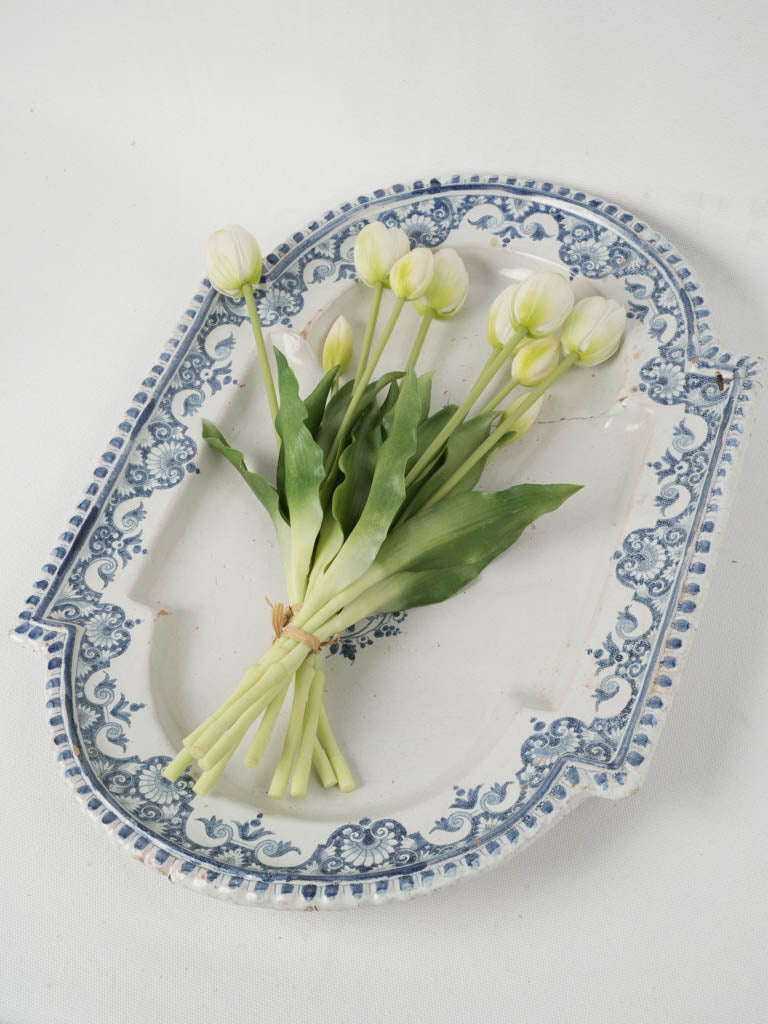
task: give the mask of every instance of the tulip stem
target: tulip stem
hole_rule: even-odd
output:
[[[315,655],[310,660],[312,678],[307,698],[302,733],[293,773],[290,790],[291,796],[299,797],[306,796],[316,735],[325,678],[325,674],[319,666],[319,658]]]
[[[312,761],[323,788],[329,788],[337,785],[337,781],[335,773],[325,750],[317,737],[315,737],[312,757]]]
[[[417,481],[424,471],[439,453],[456,428],[462,423],[472,406],[491,381],[505,361],[512,356],[528,336],[527,328],[519,328],[499,352],[494,351],[486,362],[475,383],[462,403],[445,426],[431,443],[406,476],[405,482],[407,488]]]
[[[421,512],[435,505],[450,493],[477,462],[484,458],[505,435],[514,433],[513,426],[532,405],[536,402],[557,379],[577,361],[580,353],[573,353],[568,356],[538,385],[529,392],[511,416],[503,418],[500,424],[493,430],[482,444],[461,464],[448,479],[423,505]]]
[[[339,457],[361,398],[377,365],[396,324],[398,318],[406,302],[405,298],[398,298],[383,331],[365,368],[354,387],[352,396],[339,428],[337,435],[326,461],[327,476],[326,481],[334,479]]]
[[[384,288],[384,282],[378,282],[373,287],[373,299],[362,343],[360,355],[355,376],[355,381],[353,392],[357,389],[358,382],[365,371],[368,360],[371,344],[377,321]]]
[[[327,754],[337,778],[340,792],[349,792],[355,789],[355,781],[343,756],[332,731],[325,707],[321,699],[319,714],[317,732],[318,737]]]
[[[187,768],[191,765],[194,760],[194,754],[183,746],[181,750],[166,767],[163,772],[164,777],[172,782],[176,781]]]
[[[250,282],[245,282],[242,287],[242,291],[248,311],[252,327],[272,420],[274,425],[278,414],[279,408],[271,370],[268,359],[267,352],[256,305],[252,286]]]
[[[405,373],[414,370],[423,346],[429,328],[434,317],[434,312],[429,306],[422,316],[421,323],[410,353],[405,369]]]
[[[397,298],[389,318],[364,371],[356,387],[358,403],[378,363],[406,302],[406,298]]]
[[[518,386],[519,382],[515,377],[512,377],[509,382],[494,395],[490,400],[480,411],[479,416],[494,410],[507,395]]]
[[[265,751],[270,739],[288,689],[286,686],[272,699],[265,712],[246,754],[245,763],[247,767],[254,768],[258,765]]]
[[[308,693],[314,677],[314,665],[307,659],[298,670],[294,682],[294,696],[281,754],[275,769],[268,793],[270,797],[279,798],[284,795],[292,770],[295,757],[301,739]]]

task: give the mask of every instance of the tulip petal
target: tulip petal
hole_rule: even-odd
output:
[[[262,269],[262,258],[260,249],[256,240],[247,230],[239,225],[228,225],[210,235],[206,245],[205,258],[208,276],[214,288],[224,294],[234,297],[240,296],[244,283],[258,284]]]
[[[557,332],[573,308],[574,299],[572,290],[567,280],[560,274],[548,271],[536,272],[521,282],[514,297],[511,313],[511,320],[515,329],[526,328],[532,337],[541,337]]]
[[[434,258],[431,250],[424,247],[417,247],[402,257],[393,265],[389,275],[389,282],[394,295],[398,298],[408,301],[416,300],[425,294],[431,283],[434,271]]]
[[[619,347],[626,323],[626,309],[615,301],[597,295],[584,298],[576,305],[563,327],[562,334],[562,348],[567,354],[574,353],[578,354],[578,365],[593,366],[605,361],[613,355]]]

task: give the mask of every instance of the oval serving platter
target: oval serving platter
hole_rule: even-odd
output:
[[[709,331],[707,306],[687,265],[657,233],[626,211],[579,191],[502,176],[456,176],[379,189],[322,215],[269,255],[257,297],[262,323],[290,359],[305,390],[319,375],[318,351],[329,325],[342,310],[361,337],[370,293],[355,281],[351,250],[357,230],[372,219],[402,227],[416,244],[457,247],[470,271],[470,298],[459,317],[433,326],[419,369],[434,369],[433,401],[452,401],[486,357],[485,316],[494,295],[528,268],[556,267],[570,276],[578,297],[600,293],[626,304],[630,318],[621,352],[597,371],[576,370],[558,382],[532,431],[495,460],[485,478],[494,488],[522,481],[581,483],[585,487],[556,513],[542,519],[462,593],[443,605],[369,619],[348,630],[327,653],[326,704],[360,787],[349,795],[312,786],[306,800],[271,800],[265,795],[272,757],[255,773],[234,758],[208,798],[193,796],[191,775],[169,784],[161,772],[186,733],[227,695],[243,670],[270,642],[266,596],[282,599],[280,565],[269,520],[228,466],[200,444],[201,413],[215,421],[261,473],[273,466],[271,430],[244,303],[218,296],[205,280],[132,400],[30,595],[13,633],[45,652],[46,699],[58,762],[90,814],[135,856],[179,882],[247,904],[295,908],[353,907],[426,892],[496,863],[523,847],[589,795],[617,798],[637,789],[647,770],[706,589],[744,446],[757,360],[721,351]],[[401,318],[381,370],[397,365],[415,332],[416,316],[410,309]]]

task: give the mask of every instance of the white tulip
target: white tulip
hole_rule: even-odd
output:
[[[455,249],[443,248],[434,253],[434,273],[430,284],[424,296],[416,302],[415,308],[421,316],[430,308],[436,319],[448,319],[456,315],[465,304],[469,288],[469,276],[463,261]]]
[[[210,235],[206,246],[205,257],[208,276],[214,288],[224,294],[234,297],[240,296],[244,283],[257,284],[260,280],[262,268],[262,258],[259,246],[255,238],[245,229],[238,225],[228,225]]]
[[[560,342],[556,336],[548,336],[531,340],[518,351],[512,361],[511,368],[511,375],[521,385],[528,388],[534,387],[543,381],[546,376],[557,366],[560,356]]]
[[[574,298],[572,290],[567,280],[560,273],[543,271],[532,274],[519,284],[513,300],[510,318],[514,329],[525,328],[532,337],[542,337],[557,332],[573,308]]]
[[[576,354],[578,365],[594,366],[610,358],[619,347],[626,322],[626,311],[624,307],[612,299],[606,299],[601,296],[592,296],[579,301],[563,326],[562,335],[562,346],[565,354]]]
[[[397,298],[412,302],[425,294],[431,283],[434,271],[434,258],[431,250],[424,247],[417,247],[396,261],[390,270],[389,281],[393,293]]]
[[[514,283],[503,290],[494,300],[489,311],[486,324],[487,339],[493,348],[500,349],[509,341],[514,332],[514,328],[511,322],[512,304],[520,283]]]
[[[387,228],[383,223],[376,221],[367,225],[358,233],[354,247],[354,262],[358,278],[367,285],[372,287],[377,284],[387,284],[390,271],[395,262],[410,251],[410,243],[408,237],[401,228]]]
[[[508,440],[517,440],[527,432],[536,420],[541,409],[544,399],[543,395],[538,399],[518,418],[518,409],[523,402],[528,400],[529,395],[523,395],[504,410],[499,424],[502,428],[505,423],[509,422],[509,432],[514,435]]]
[[[354,345],[354,337],[350,322],[341,314],[332,325],[325,339],[322,354],[322,363],[323,369],[326,373],[335,366],[339,366],[339,372],[343,373],[351,361]]]

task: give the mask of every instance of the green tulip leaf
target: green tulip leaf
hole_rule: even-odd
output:
[[[221,454],[228,460],[262,504],[273,521],[281,549],[285,555],[290,549],[290,528],[281,511],[278,493],[263,477],[247,468],[243,452],[231,446],[218,428],[210,421],[204,419],[202,425],[202,437],[211,448]]]
[[[343,452],[340,461],[339,468],[344,478],[334,491],[332,502],[333,514],[345,537],[349,535],[359,519],[369,495],[382,442],[382,421],[385,414],[383,405],[380,409],[374,404],[369,407],[357,424],[350,442]],[[397,388],[397,383],[392,383],[390,391]]]
[[[542,515],[555,510],[569,497],[580,489],[580,485],[560,484],[524,484],[494,492],[468,492],[451,494],[438,504],[413,516],[397,526],[382,545],[376,559],[375,574],[381,578],[403,571],[440,570],[457,566],[475,564],[486,565],[517,540],[524,528]]]
[[[307,411],[306,425],[314,439],[316,439],[326,410],[329,394],[338,372],[338,367],[332,367],[321,379],[310,394],[303,400]]]
[[[322,450],[324,458],[328,456],[347,408],[351,399],[354,381],[347,381],[330,400],[327,405],[317,434],[316,439]],[[386,374],[367,385],[361,397],[356,413],[355,422],[375,399],[378,393],[393,382],[403,377],[403,372],[392,372]]]
[[[447,443],[444,455],[438,460],[425,480],[420,480],[410,489],[403,516],[410,517],[422,508],[425,503],[450,477],[454,472],[480,445],[486,439],[491,424],[498,413],[488,412],[465,422],[458,427]],[[478,461],[460,482],[454,493],[472,489],[480,478],[488,458]]]
[[[300,397],[296,378],[282,353],[275,348],[275,356],[277,364],[280,407],[275,425],[282,442],[281,449],[284,453],[284,494],[291,527],[291,576],[289,585],[291,601],[303,599],[307,576],[317,536],[323,519],[323,511],[320,500],[320,488],[325,476],[322,451],[313,438],[307,426],[307,409]]]
[[[360,516],[334,561],[325,575],[320,593],[329,597],[357,579],[367,570],[375,558],[405,497],[405,473],[407,464],[415,449],[417,428],[421,411],[416,376],[411,372],[406,376],[397,400],[391,432],[379,450],[369,492]]]

